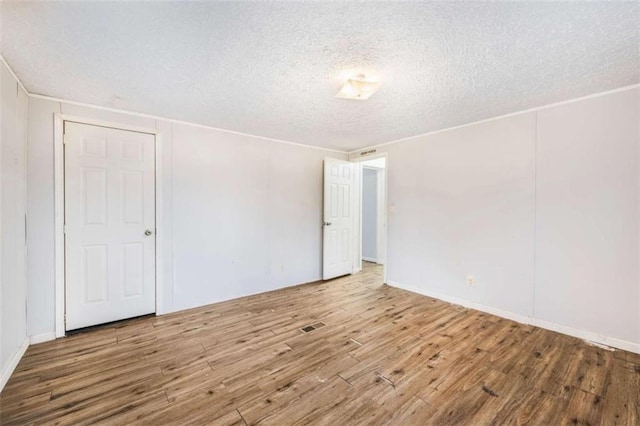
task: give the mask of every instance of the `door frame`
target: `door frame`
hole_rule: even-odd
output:
[[[163,290],[162,261],[163,246],[162,193],[161,132],[157,129],[142,127],[59,113],[54,113],[54,177],[55,233],[54,237],[55,245],[54,253],[55,263],[55,338],[65,337],[65,290],[66,286],[65,271],[64,207],[65,203],[64,194],[65,183],[64,172],[64,122],[70,122],[154,135],[155,153],[155,234],[156,238],[155,247],[155,315],[162,315]]]
[[[384,265],[385,261],[385,240],[384,236],[385,224],[385,187],[386,189],[385,181],[386,167],[382,168],[362,164],[362,172],[363,176],[361,188],[362,197],[364,194],[364,169],[376,172],[376,203],[375,207],[376,211],[376,256],[375,260],[371,260],[367,258],[366,259],[362,253],[362,260],[365,260],[379,264]],[[361,230],[363,227],[363,223],[364,209],[361,207]],[[361,206],[365,204],[361,200]],[[362,241],[360,247],[362,252]],[[363,237],[361,234],[361,242]]]
[[[382,247],[383,257],[383,282],[387,283],[388,259],[388,193],[389,171],[389,157],[387,152],[382,152],[369,155],[364,155],[356,157],[351,155],[349,161],[356,163],[360,163],[378,158],[385,158],[384,179],[383,178],[384,186],[379,193],[382,197],[381,208],[378,209],[378,212],[382,211],[383,216],[382,221],[383,232],[377,236],[379,241],[382,236],[382,242],[377,244],[378,251]],[[360,202],[358,216],[359,223],[357,229],[359,230],[357,238],[357,246],[358,266],[361,271],[362,267],[362,198],[363,194],[362,175],[362,165],[360,164],[359,170],[359,183],[358,194]]]

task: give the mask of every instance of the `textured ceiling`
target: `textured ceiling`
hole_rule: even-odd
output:
[[[350,150],[636,83],[640,80],[639,36],[640,2],[494,3],[435,2],[431,3],[276,3],[222,2],[196,3],[162,2],[6,2],[2,2],[2,54],[30,92],[98,105],[140,112],[268,137],[331,148]],[[352,101],[334,98],[350,71],[377,75],[384,81],[380,90],[369,101]]]

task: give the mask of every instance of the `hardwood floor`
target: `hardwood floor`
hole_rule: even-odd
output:
[[[640,425],[640,355],[592,347],[577,339],[459,307],[381,284],[381,268],[370,264],[360,274],[327,282],[289,288],[164,316],[139,319],[30,347],[0,397],[0,424],[135,424],[327,424],[478,425],[487,424],[612,424]],[[304,334],[300,328],[320,322],[326,324]]]

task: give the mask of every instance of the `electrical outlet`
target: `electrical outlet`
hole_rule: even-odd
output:
[[[467,284],[470,286],[475,286],[475,277],[472,275],[468,275],[467,278]]]

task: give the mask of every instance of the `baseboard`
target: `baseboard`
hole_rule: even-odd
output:
[[[55,337],[55,332],[51,331],[51,332],[44,333],[37,335],[31,336],[29,340],[30,340],[30,344],[32,345],[49,341],[54,340],[55,340],[56,336]]]
[[[412,286],[405,285],[388,279],[387,284],[391,286],[454,304],[484,312],[521,323],[535,326],[585,340],[590,342],[640,354],[640,343],[636,343],[613,337],[607,336],[594,332],[577,329],[572,327],[540,319],[485,305],[451,296],[440,294]]]
[[[302,286],[306,286],[312,284],[316,284],[324,282],[324,281],[321,277],[316,279],[296,284],[283,284],[264,291],[242,295],[238,295],[231,297],[209,301],[203,304],[202,303],[179,306],[175,306],[165,307],[156,311],[156,316],[160,316],[180,312],[201,308],[205,306],[226,302],[232,300],[241,299],[258,295],[272,292],[284,289]]]
[[[8,363],[4,368],[1,373],[0,378],[0,392],[1,392],[11,376],[20,361],[27,349],[29,345],[29,338],[25,336],[25,339]]]
[[[362,259],[362,260],[374,263],[377,263],[377,259],[376,258],[372,258],[363,256]]]

